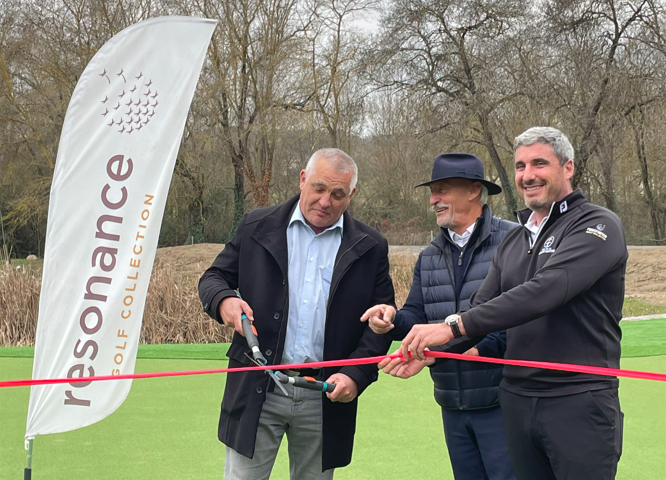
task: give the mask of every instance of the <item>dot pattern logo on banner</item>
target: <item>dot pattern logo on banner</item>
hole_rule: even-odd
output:
[[[109,92],[101,102],[102,110],[101,114],[109,128],[114,128],[118,133],[131,135],[140,131],[151,121],[159,105],[158,92],[151,79],[146,77],[141,70],[135,76],[127,73],[122,68],[114,74],[104,69],[99,75],[100,79],[108,82]]]

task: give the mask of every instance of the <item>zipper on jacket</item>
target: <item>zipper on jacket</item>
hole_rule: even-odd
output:
[[[463,410],[464,408],[462,400],[463,399],[462,376],[460,365],[461,360],[455,361],[458,390],[458,397],[457,406],[458,410]],[[480,233],[473,246],[472,256],[467,264],[462,277],[463,283],[474,256],[477,249],[479,249],[485,240],[480,238]],[[471,243],[471,236],[469,240],[465,245],[463,249],[460,249],[460,254],[458,260],[458,266],[462,266],[462,260],[466,249]],[[455,273],[451,267],[447,263],[447,268],[455,292],[456,288],[455,277]],[[460,311],[460,295],[455,295],[454,292],[455,306],[455,311],[456,313]],[[447,259],[446,254],[444,259]]]
[[[469,245],[471,239],[471,235],[472,235],[479,229],[480,219],[482,216],[477,219],[475,223],[475,227],[467,242],[462,248],[457,245],[459,244],[457,244],[450,239],[449,240],[450,242],[458,247],[460,251],[460,254],[458,260],[458,266],[462,266],[462,262],[464,254],[468,245]],[[483,241],[480,242],[480,237],[481,233],[480,232],[477,239],[477,243],[483,243],[481,242]]]
[[[466,248],[470,245],[471,239],[471,235],[468,241],[462,249],[454,242],[450,238],[446,240],[457,247],[460,251],[457,263],[458,263],[458,266],[462,266],[462,262]],[[452,265],[449,265],[448,260],[447,254],[443,250],[444,257],[447,263],[447,268],[455,292],[457,289],[455,278],[455,272]],[[479,234],[475,243],[475,249],[482,244],[484,240],[482,240]],[[463,274],[463,280],[464,280],[467,270],[469,267],[469,263],[468,263]],[[472,234],[472,236],[480,224],[478,219],[476,223],[475,229]],[[458,300],[456,300],[456,313],[459,309]],[[445,244],[445,249],[447,246]],[[471,264],[471,257],[470,262]]]
[[[534,247],[541,234],[544,229],[545,225],[550,219],[556,202],[553,202],[551,205],[548,216],[544,219],[542,221],[537,232],[532,240],[532,232],[527,229],[523,224],[519,216],[517,216],[520,225],[526,228],[529,238],[528,238],[530,246],[527,253],[531,254],[534,249]]]

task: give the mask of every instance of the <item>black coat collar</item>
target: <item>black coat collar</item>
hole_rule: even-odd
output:
[[[296,196],[279,206],[271,213],[262,218],[253,233],[251,237],[272,254],[286,278],[288,267],[288,252],[286,231],[294,208],[298,208],[300,194]],[[378,242],[360,229],[351,215],[346,210],[343,214],[343,235],[340,247],[336,258],[334,272],[338,270],[344,270],[348,264],[364,253]]]

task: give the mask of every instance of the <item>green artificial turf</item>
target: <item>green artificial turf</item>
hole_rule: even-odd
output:
[[[116,412],[100,422],[85,428],[65,433],[39,436],[34,440],[33,478],[52,479],[165,479],[220,478],[223,464],[223,446],[216,439],[216,419],[224,383],[224,375],[203,375],[194,377],[178,377],[135,380],[128,398]],[[0,389],[0,479],[19,479],[27,456],[22,448],[29,395],[29,388]],[[225,368],[227,362],[191,360],[138,360],[136,372]],[[29,378],[32,364],[30,359],[2,358],[0,362],[0,378]]]
[[[139,348],[137,358],[146,359],[196,359],[219,360],[227,360],[226,354],[229,347],[228,343],[220,344],[180,344],[158,345],[140,345]]]
[[[623,334],[622,343],[622,357],[666,355],[666,319],[654,319],[645,321],[621,322],[621,326]],[[226,354],[229,344],[167,344],[163,345],[139,345],[137,359],[193,359],[226,360]],[[34,354],[34,347],[0,347],[0,357],[27,357],[32,358]],[[396,341],[391,351],[397,349],[399,345]]]
[[[224,343],[216,344],[213,343],[209,344],[172,344],[150,345],[139,345],[137,358],[142,359],[185,359],[208,360],[227,360],[226,353],[229,347],[229,343]],[[32,358],[34,355],[34,346],[27,347],[0,347],[0,357]]]
[[[622,358],[647,356],[666,355],[666,318],[662,319],[657,319],[621,322],[622,334]]]
[[[224,374],[207,375],[136,380],[126,401],[115,413],[97,424],[71,432],[36,437],[34,447],[33,478],[78,480],[83,479],[222,479],[224,448],[216,439],[217,420],[224,382]],[[365,392],[360,401],[354,456],[351,466],[336,471],[335,479],[350,480],[432,478],[432,472],[437,472],[437,479],[453,480],[444,442],[439,409],[433,400],[431,381],[427,373],[406,381],[382,375],[379,381]],[[663,453],[666,449],[666,406],[663,401],[666,390],[665,383],[621,378],[620,396],[625,417],[624,449],[617,480],[662,480],[664,471]],[[20,479],[27,455],[22,447],[29,392],[27,388],[0,389],[0,479]],[[220,368],[225,363],[205,360],[138,360],[137,372]],[[24,358],[0,358],[0,379],[29,378],[32,361]],[[622,369],[666,372],[666,356],[622,359]],[[288,479],[288,458],[283,444],[271,479]]]
[[[99,423],[75,431],[52,435],[38,436],[34,443],[33,478],[66,479],[220,479],[223,471],[224,447],[216,438],[217,421],[225,374],[135,380],[128,398],[116,412]],[[353,463],[337,471],[334,478],[351,480],[431,478],[434,471],[441,480],[453,479],[444,441],[440,410],[434,401],[430,376],[424,373],[408,381],[396,379],[382,374],[379,381],[365,392],[360,401]],[[618,480],[655,480],[663,478],[666,465],[663,454],[666,449],[666,422],[666,383],[621,378],[620,396],[625,418],[624,451],[617,475]],[[0,388],[0,479],[21,479],[26,459],[23,443],[29,396],[29,388]],[[196,345],[140,345],[136,371],[145,372],[216,369],[225,367],[226,344],[200,344]],[[622,368],[666,373],[666,319],[623,323],[623,351]],[[0,348],[0,380],[31,378],[33,347]],[[288,479],[288,460],[284,441],[271,479]]]
[[[666,383],[661,382],[622,378],[620,382],[620,395],[621,407],[624,413],[624,432],[623,453],[618,468],[617,480],[654,480],[666,478],[666,462],[664,455],[666,448],[666,406],[664,399],[666,395]],[[666,373],[666,355],[656,357],[630,358],[622,359],[621,364],[622,369]]]

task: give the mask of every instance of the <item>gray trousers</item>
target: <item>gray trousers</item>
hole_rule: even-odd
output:
[[[329,480],[333,478],[334,468],[322,473],[322,393],[286,385],[290,397],[286,397],[276,388],[274,392],[268,392],[260,417],[256,440],[254,456],[250,459],[226,446],[226,454],[224,480],[268,480],[276,458],[283,435],[286,433],[287,437],[291,480]]]

